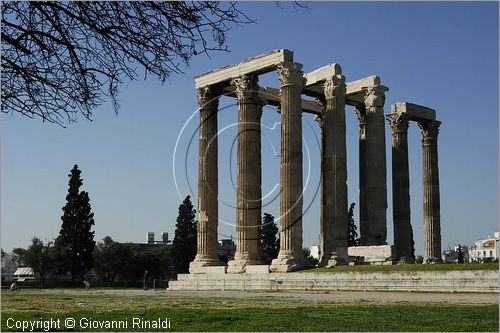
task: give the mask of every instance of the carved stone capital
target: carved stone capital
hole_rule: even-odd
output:
[[[439,130],[439,129],[441,122],[439,121],[428,121],[426,122],[418,122],[418,125],[420,129],[421,137],[423,143],[426,144],[436,143],[438,138]]]
[[[317,105],[320,108],[322,113],[326,112],[325,111],[325,104],[326,104],[324,99],[322,98],[315,98],[314,102],[316,106]]]
[[[388,120],[391,130],[392,133],[404,132],[408,132],[409,122],[409,118],[407,114],[405,113],[391,113],[386,116],[387,121]]]
[[[364,90],[365,95],[364,96],[364,100],[365,106],[370,108],[373,107],[383,107],[385,102],[385,91],[388,91],[387,87],[381,86],[369,86],[371,87],[366,87]]]
[[[336,97],[337,98],[341,98],[345,96],[346,92],[345,77],[342,75],[335,75],[330,79],[326,80],[323,85],[323,87],[326,100],[327,99]]]
[[[361,126],[366,124],[366,109],[363,107],[358,106],[354,108],[356,115],[357,118],[360,125]]]
[[[197,89],[197,94],[198,104],[200,108],[205,107],[206,107],[209,102],[211,107],[218,107],[218,94],[215,92],[213,87],[207,86],[208,87],[204,87]]]
[[[258,75],[243,75],[236,78],[231,79],[231,84],[235,86],[236,90],[237,97],[239,101],[245,100],[250,98],[253,99],[257,97],[259,89],[258,82]]]
[[[302,64],[298,63],[288,62],[283,62],[278,66],[278,70],[279,78],[281,86],[293,85],[298,86],[301,90],[304,86],[306,81],[307,80],[303,77]]]
[[[324,128],[324,123],[326,108],[325,104],[326,104],[324,100],[319,98],[316,98],[314,102],[316,105],[320,107],[321,111],[321,112],[315,115],[314,119],[319,125],[320,126],[320,130],[323,130]]]
[[[314,118],[314,122],[315,120],[319,125],[321,131],[325,130],[324,129],[324,116],[321,114],[316,114]]]

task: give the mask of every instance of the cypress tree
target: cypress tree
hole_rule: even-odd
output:
[[[94,232],[90,230],[94,224],[94,215],[91,210],[89,195],[86,191],[80,191],[83,182],[80,176],[81,172],[75,164],[69,175],[69,186],[68,193],[66,197],[66,204],[63,208],[62,224],[59,235],[55,241],[56,248],[62,261],[61,271],[71,271],[73,284],[78,276],[84,279],[84,275],[92,268],[94,262],[93,257],[93,252],[95,247]]]
[[[463,250],[460,244],[458,245],[457,254],[457,263],[462,264],[464,263],[464,255]]]
[[[179,207],[177,220],[175,234],[172,246],[172,257],[175,274],[184,273],[189,272],[189,263],[194,260],[197,250],[197,229],[196,231],[197,221],[195,220],[196,212],[194,209],[189,196],[187,196]]]
[[[277,236],[278,232],[278,228],[274,220],[274,216],[268,213],[264,213],[263,220],[260,231],[261,246],[262,252],[262,259],[265,264],[270,264],[273,259],[277,258],[279,252],[280,242],[279,238]]]
[[[415,243],[413,233],[413,229],[411,225],[410,224],[411,240],[412,245],[411,252],[411,258],[409,258],[409,262],[411,263],[415,263],[416,259],[415,252]]]
[[[353,216],[354,216],[354,211],[355,203],[351,203],[348,213],[348,246],[358,246],[360,242],[359,237],[358,239],[357,227],[355,224]]]

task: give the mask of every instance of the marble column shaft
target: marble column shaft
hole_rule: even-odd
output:
[[[237,246],[234,259],[228,263],[228,273],[244,273],[246,265],[260,264],[260,242],[259,235],[261,220],[261,134],[260,121],[262,109],[261,103],[257,96],[258,92],[257,76],[246,75],[233,79],[232,83],[236,88],[238,103],[238,139],[237,162],[237,215],[236,222]]]
[[[212,87],[199,88],[197,92],[200,116],[199,139],[198,189],[198,213],[197,236],[197,254],[194,261],[190,265],[190,273],[196,273],[198,268],[205,266],[224,265],[218,260],[217,247],[218,209],[218,153],[217,126],[218,96]]]
[[[385,130],[385,122],[383,108],[385,101],[385,97],[384,92],[388,89],[383,86],[372,86],[365,89],[365,115],[366,119],[365,132],[363,171],[365,172],[364,177],[365,195],[359,199],[363,199],[365,205],[360,212],[367,215],[359,216],[364,223],[360,223],[361,245],[386,245],[387,235],[386,217],[387,203],[386,165]]]
[[[322,171],[323,215],[321,231],[322,247],[321,251],[322,255],[321,264],[330,266],[345,262],[347,258],[348,235],[347,206],[347,177],[346,144],[345,97],[346,88],[344,76],[340,74],[324,82],[325,103],[323,121],[323,139],[322,156],[324,163]]]
[[[332,228],[333,220],[333,200],[332,191],[327,189],[332,188],[333,174],[331,153],[331,149],[326,149],[326,140],[327,142],[325,127],[325,104],[324,100],[317,99],[315,104],[319,105],[322,111],[315,118],[319,125],[320,131],[320,230],[319,251],[321,256],[320,261],[320,266],[325,266],[328,259],[328,254],[332,252],[333,234]]]
[[[273,260],[270,269],[276,272],[285,272],[295,270],[304,264],[302,249],[302,208],[303,204],[302,147],[302,125],[301,92],[305,83],[302,70],[302,65],[297,63],[282,63],[278,68],[281,87],[280,91],[281,107],[281,132],[280,197],[280,251],[277,259]]]
[[[440,200],[439,181],[438,158],[438,153],[437,140],[441,121],[429,121],[427,122],[419,122],[419,125],[422,138],[423,158],[423,198],[424,220],[424,262],[428,262],[434,260],[441,261],[441,241],[440,218]]]
[[[399,260],[403,257],[409,262],[413,262],[412,244],[413,240],[412,230],[410,218],[410,188],[409,173],[408,150],[408,136],[409,118],[406,113],[393,113],[386,116],[390,125],[392,137],[392,171],[393,205],[393,230],[394,238],[395,260]]]
[[[367,226],[366,224],[368,215],[366,209],[367,205],[366,190],[366,111],[364,105],[359,105],[355,107],[355,111],[359,122],[359,212],[360,230],[359,228],[360,236],[360,245],[366,245],[366,232]]]

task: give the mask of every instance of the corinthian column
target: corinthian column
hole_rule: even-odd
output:
[[[408,133],[409,119],[407,113],[396,113],[393,109],[393,113],[386,116],[391,128],[392,138],[392,170],[393,204],[393,227],[394,235],[395,261],[405,257],[407,262],[413,262],[414,258],[412,253],[413,241],[412,229],[410,219],[410,194],[409,189],[410,185],[409,178],[408,147],[408,141],[407,137]]]
[[[323,207],[324,211],[321,230],[322,246],[321,252],[322,256],[320,263],[327,266],[332,266],[346,262],[348,241],[347,200],[347,177],[346,144],[345,99],[346,88],[344,76],[340,72],[324,83],[325,103],[323,121],[323,138],[322,156],[324,163],[322,171]]]
[[[426,122],[419,122],[419,125],[422,138],[423,158],[423,198],[424,220],[424,262],[441,261],[441,242],[440,219],[440,202],[439,179],[437,141],[439,131],[440,121],[430,121]]]
[[[214,92],[213,87],[204,87],[197,90],[200,117],[199,136],[199,155],[198,178],[198,213],[197,236],[197,254],[193,262],[190,263],[190,273],[203,273],[203,266],[210,266],[225,265],[219,261],[217,251],[218,204],[218,169],[217,162],[218,158],[217,151],[218,147],[217,136],[217,126],[218,94]]]
[[[281,153],[280,176],[280,251],[277,259],[273,259],[270,269],[274,272],[286,272],[296,270],[305,264],[302,249],[302,210],[303,202],[302,155],[301,92],[305,83],[302,70],[302,65],[297,63],[282,63],[278,68],[281,87],[280,91],[281,107]]]
[[[319,124],[320,132],[320,241],[320,266],[326,266],[331,254],[333,250],[333,185],[332,148],[333,144],[331,142],[333,139],[332,131],[326,131],[326,122],[325,103],[324,99],[316,99],[316,103],[321,109],[321,113],[315,116],[315,121]]]
[[[364,231],[367,229],[367,219],[368,215],[366,209],[367,205],[366,190],[366,150],[365,146],[366,140],[366,112],[364,104],[362,105],[357,105],[355,108],[356,115],[358,119],[359,123],[359,199],[360,233],[360,245],[366,245],[366,235]]]
[[[237,215],[236,222],[237,244],[236,252],[233,260],[228,263],[228,273],[243,273],[247,265],[260,264],[259,237],[259,232],[261,217],[261,130],[260,125],[261,111],[261,103],[257,96],[258,92],[257,77],[246,75],[232,80],[232,84],[236,87],[238,103],[238,140],[237,163]]]
[[[364,101],[366,122],[365,126],[364,153],[364,165],[359,167],[365,172],[364,178],[365,196],[365,207],[361,206],[361,213],[367,214],[360,219],[365,223],[360,223],[361,245],[382,245],[386,244],[387,232],[386,221],[387,199],[386,176],[385,128],[385,123],[383,109],[385,98],[384,92],[389,88],[382,86],[372,86],[366,88]]]

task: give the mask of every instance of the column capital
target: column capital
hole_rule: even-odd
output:
[[[197,94],[198,104],[200,108],[205,106],[209,103],[216,103],[213,107],[218,107],[218,102],[219,94],[214,87],[210,86],[205,86],[207,87],[198,88],[197,90]]]
[[[316,114],[314,118],[314,122],[315,121],[319,124],[320,130],[321,131],[325,130],[324,129],[325,121],[326,103],[324,99],[320,98],[316,98],[314,102],[314,103],[321,108],[320,113]]]
[[[386,115],[386,119],[388,120],[391,130],[392,133],[402,133],[400,132],[406,133],[408,132],[409,122],[409,118],[407,114],[403,113],[399,112],[401,113],[393,113]]]
[[[421,135],[422,143],[425,144],[436,144],[437,142],[439,132],[439,128],[441,123],[440,121],[428,121],[426,122],[418,122],[418,127],[419,125]]]
[[[304,86],[307,80],[303,76],[302,64],[293,62],[283,62],[278,65],[278,69],[279,78],[281,86],[294,85],[298,86],[301,90]]]
[[[385,91],[386,91],[390,90],[386,87],[381,85],[377,85],[375,86],[363,87],[364,95],[364,102],[366,107],[368,108],[379,107],[383,107],[385,102]]]
[[[366,123],[366,109],[365,107],[357,106],[354,109],[360,126],[365,125]]]
[[[324,131],[324,127],[325,123],[324,120],[324,116],[321,114],[316,114],[315,118],[314,116],[314,121],[316,121],[319,125],[321,133],[322,132]]]
[[[327,99],[336,97],[345,96],[346,92],[346,88],[345,79],[344,75],[339,74],[341,75],[335,75],[328,79],[324,82],[323,87],[326,100]]]
[[[247,99],[253,99],[257,98],[258,93],[259,89],[258,82],[258,76],[254,74],[250,74],[248,75],[242,75],[231,80],[231,85],[234,85],[236,89],[236,94],[239,101],[243,101]]]

